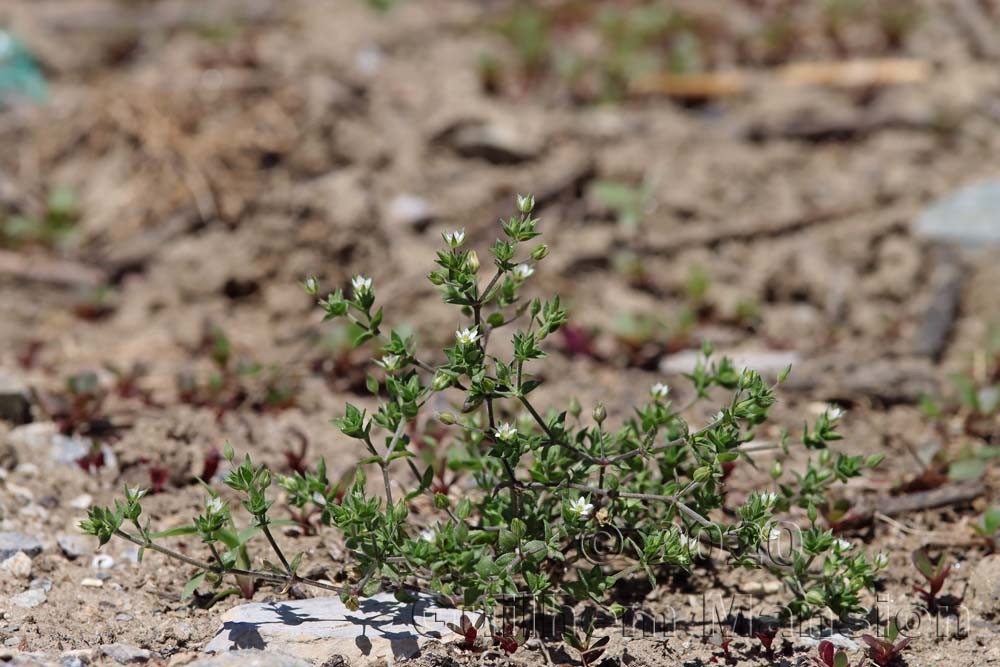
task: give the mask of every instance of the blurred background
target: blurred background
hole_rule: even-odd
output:
[[[1000,2],[989,0],[460,1],[456,0],[5,0],[0,9],[0,429],[6,433],[5,466],[27,476],[16,484],[32,492],[32,465],[53,469],[63,488],[44,516],[16,497],[8,502],[7,526],[59,533],[76,515],[64,505],[80,493],[102,498],[122,480],[175,491],[158,511],[167,518],[198,501],[193,475],[213,472],[225,438],[285,470],[301,464],[301,451],[332,456],[349,446],[327,422],[348,400],[365,405],[369,350],[352,350],[350,330],[324,323],[300,282],[316,274],[324,291],[347,287],[353,274],[371,274],[390,325],[405,327],[429,347],[451,339],[456,322],[426,279],[441,232],[462,227],[482,257],[518,193],[533,192],[551,254],[533,275],[535,294],[560,293],[570,308],[570,323],[549,350],[547,396],[605,402],[614,417],[642,398],[653,381],[679,381],[704,339],[767,374],[795,364],[782,399],[786,417],[834,401],[852,409],[850,449],[896,453],[876,488],[915,488],[990,475],[996,451],[1000,334]]]

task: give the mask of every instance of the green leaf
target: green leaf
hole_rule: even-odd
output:
[[[194,534],[198,533],[197,527],[192,525],[186,525],[150,534],[150,539],[159,539]]]
[[[975,458],[954,461],[949,465],[948,476],[952,481],[967,481],[977,479],[983,475],[985,471],[985,461]]]
[[[183,588],[181,598],[183,600],[189,598],[202,583],[206,577],[207,572],[203,571],[188,580]]]
[[[914,565],[925,578],[931,579],[934,575],[934,567],[931,562],[928,555],[924,549],[917,549],[912,554],[912,560]]]

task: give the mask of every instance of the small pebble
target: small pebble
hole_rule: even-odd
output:
[[[45,591],[38,589],[30,589],[12,597],[11,601],[15,606],[23,608],[34,608],[46,602],[47,598]]]
[[[91,664],[93,656],[93,651],[89,649],[79,649],[77,650],[67,651],[60,656],[60,667],[86,667]]]
[[[149,650],[143,649],[125,644],[112,644],[101,647],[101,651],[104,656],[112,659],[121,664],[144,663],[150,659],[151,654]]]
[[[21,551],[30,557],[34,557],[41,553],[42,549],[41,543],[35,539],[16,532],[0,532],[0,562],[6,559]]]
[[[109,569],[113,567],[115,563],[114,558],[106,554],[99,554],[94,556],[91,562],[92,568],[96,570]]]
[[[45,578],[36,578],[31,580],[28,588],[35,589],[39,589],[45,591],[46,593],[50,591],[52,587],[52,580]]]
[[[70,501],[70,506],[75,509],[86,510],[93,504],[93,497],[88,494],[83,494],[78,496]]]
[[[71,560],[87,555],[91,552],[92,541],[81,535],[70,535],[64,534],[57,537],[57,542],[64,555]]]
[[[39,467],[32,463],[24,462],[17,465],[15,469],[15,473],[28,478],[33,478],[37,477],[40,471]]]
[[[403,193],[396,196],[390,201],[387,211],[387,217],[391,225],[406,226],[420,228],[424,227],[433,220],[434,215],[427,201],[417,196]]]
[[[32,566],[32,559],[23,552],[18,552],[0,563],[0,570],[14,577],[22,579],[26,579],[30,577]]]
[[[6,483],[6,489],[11,495],[20,500],[22,504],[29,504],[34,502],[34,494],[28,489],[14,484]]]
[[[81,579],[80,585],[86,587],[93,587],[97,588],[99,587],[103,587],[104,583],[103,580],[95,578],[88,578]]]

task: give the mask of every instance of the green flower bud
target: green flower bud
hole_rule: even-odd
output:
[[[579,401],[576,397],[573,397],[570,402],[568,407],[568,411],[571,416],[578,418],[582,411],[582,407]]]
[[[477,254],[475,250],[471,250],[468,254],[466,260],[466,266],[470,271],[474,273],[479,271],[480,265],[480,261]]]
[[[452,425],[456,423],[456,417],[452,413],[448,412],[442,412],[438,414],[438,420],[443,424],[448,425]]]
[[[780,478],[783,473],[783,463],[779,460],[775,460],[772,465],[770,471],[770,476],[774,479]]]
[[[227,441],[223,448],[223,452],[224,458],[229,462],[233,462],[235,455],[235,451],[231,443]]]
[[[318,280],[315,276],[311,276],[306,279],[303,284],[305,291],[310,295],[316,295],[319,290],[319,285]]]
[[[442,391],[452,385],[452,379],[448,374],[439,372],[435,374],[434,378],[432,382],[432,387],[434,391]]]
[[[869,456],[866,460],[866,466],[870,468],[874,468],[881,464],[885,457],[885,455],[881,453],[877,453]]]
[[[433,285],[438,286],[442,285],[446,280],[446,276],[442,273],[437,271],[433,271],[427,274],[428,279]]]
[[[531,256],[535,261],[539,261],[545,258],[548,254],[549,250],[547,244],[540,244],[534,248],[531,252]]]
[[[450,506],[450,502],[446,494],[440,493],[436,493],[434,497],[434,503],[436,508],[442,510],[446,509]]]
[[[703,466],[696,469],[693,473],[693,478],[695,482],[702,483],[709,481],[712,478],[713,474],[712,468],[708,466]]]
[[[592,415],[595,422],[600,425],[604,422],[607,416],[607,413],[603,403],[599,403],[594,409]]]
[[[516,200],[518,210],[523,214],[528,214],[533,210],[535,203],[533,195],[529,194],[524,196],[520,195],[517,195]]]

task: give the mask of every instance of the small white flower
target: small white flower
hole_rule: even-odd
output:
[[[455,332],[456,342],[461,345],[472,345],[476,343],[479,337],[478,331],[474,328],[466,328]]]
[[[352,278],[352,286],[355,296],[362,296],[370,292],[372,287],[372,279],[361,275],[357,275]]]
[[[128,488],[126,493],[127,497],[135,501],[139,500],[146,495],[146,490],[138,486]]]
[[[380,361],[376,361],[377,364],[386,370],[391,371],[398,370],[401,358],[400,355],[389,354],[391,355],[384,355]]]
[[[318,279],[313,276],[307,278],[304,282],[304,287],[307,293],[311,295],[317,294],[319,287]]]
[[[518,430],[509,423],[504,422],[499,424],[494,433],[496,438],[502,441],[509,442],[516,436]]]
[[[847,412],[837,405],[829,405],[826,410],[826,415],[829,421],[834,422],[840,420]]]
[[[534,272],[534,268],[527,264],[518,264],[513,268],[512,272],[516,280],[522,281],[531,276]]]
[[[873,561],[877,568],[881,569],[887,567],[889,560],[889,555],[883,552],[880,552],[874,557]]]
[[[593,504],[589,502],[587,498],[579,497],[570,503],[570,511],[585,519],[589,517],[594,508]]]
[[[838,539],[834,541],[834,547],[835,551],[839,552],[843,552],[847,551],[852,550],[854,545],[850,542],[846,540],[842,539]]]
[[[772,527],[768,534],[768,541],[773,541],[778,540],[782,537],[782,532],[780,529]]]
[[[759,498],[760,498],[761,503],[768,507],[770,507],[776,502],[777,498],[777,494],[773,491],[769,491],[760,494]]]
[[[313,503],[320,506],[326,506],[326,498],[319,491],[314,491],[311,497]]]
[[[683,546],[685,546],[688,551],[693,552],[697,552],[700,548],[700,542],[697,538],[682,534],[680,536],[680,541]]]
[[[652,398],[658,401],[664,400],[668,395],[670,390],[669,386],[661,382],[656,382],[650,389],[650,394]]]
[[[465,236],[465,229],[461,229],[442,233],[442,236],[446,244],[453,248],[457,248],[464,242]]]
[[[206,501],[206,508],[209,513],[218,513],[222,512],[223,508],[223,500],[219,497],[212,497]]]
[[[419,535],[422,540],[429,542],[434,542],[435,538],[435,534],[433,530],[429,528],[425,528],[427,529],[422,530]]]

